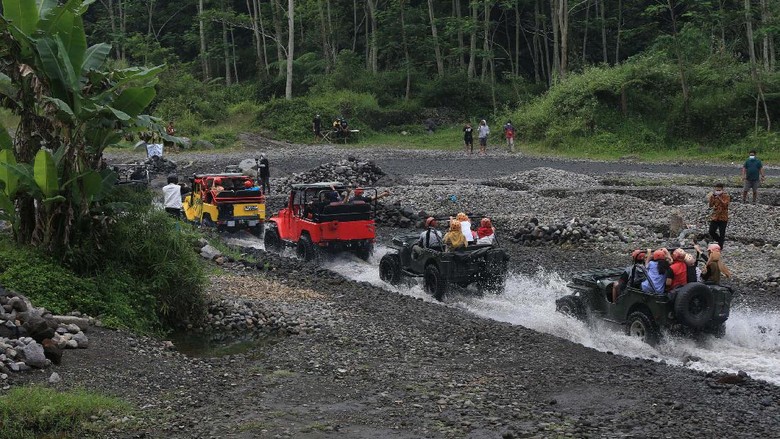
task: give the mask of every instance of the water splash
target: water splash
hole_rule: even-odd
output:
[[[624,356],[645,358],[705,371],[720,370],[731,372],[743,370],[754,378],[780,385],[780,312],[735,307],[726,325],[726,336],[720,339],[709,337],[698,340],[666,334],[659,346],[652,347],[635,338],[625,335],[622,327],[602,321],[584,322],[555,312],[555,299],[570,293],[565,282],[558,274],[541,270],[532,276],[512,273],[508,276],[504,294],[486,294],[482,296],[455,293],[448,296],[443,305],[462,309],[482,317],[522,326],[569,340],[587,347]],[[387,247],[377,246],[374,254],[367,263],[350,254],[341,254],[322,262],[323,266],[355,281],[366,282],[385,289],[435,303],[433,298],[423,290],[418,280],[414,279],[399,286],[392,286],[380,280],[378,272],[379,259],[388,251]],[[228,243],[263,249],[262,242],[254,237],[228,237]]]

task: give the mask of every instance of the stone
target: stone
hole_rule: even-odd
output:
[[[19,330],[15,324],[11,321],[8,321],[3,324],[0,324],[0,338],[15,339],[19,337]]]
[[[78,348],[78,344],[76,340],[69,340],[65,343],[65,347],[73,349]]]
[[[205,140],[199,139],[193,142],[193,147],[197,149],[215,149],[216,146],[211,142]]]
[[[43,348],[45,357],[50,360],[54,365],[60,365],[63,353],[62,349],[54,340],[50,339],[45,339],[42,343]]]
[[[67,329],[69,333],[74,334],[80,333],[81,329],[78,325],[74,324],[70,324],[66,325],[66,329]]]
[[[48,379],[48,382],[51,384],[55,384],[61,382],[62,380],[60,376],[57,372],[53,372]]]
[[[38,342],[40,342],[47,338],[51,338],[54,336],[56,329],[56,323],[50,325],[48,321],[38,316],[30,316],[23,325],[23,327],[27,335],[31,337]]]
[[[74,324],[78,326],[83,330],[89,326],[89,319],[83,317],[55,315],[51,317],[57,322],[62,325]]]
[[[27,303],[20,297],[17,296],[10,299],[8,304],[12,307],[11,308],[19,312],[26,312],[28,309]]]
[[[205,245],[201,250],[200,255],[204,258],[208,260],[212,260],[222,255],[220,251],[214,247],[210,245]]]
[[[25,364],[33,367],[40,368],[44,368],[46,365],[46,359],[43,347],[37,343],[31,343],[24,346],[19,352]]]
[[[255,159],[244,159],[238,164],[238,168],[240,169],[243,174],[255,177],[257,176],[257,168],[256,170],[257,163]]]
[[[88,338],[86,336],[83,332],[78,332],[80,333],[73,334],[73,336],[72,340],[77,342],[78,348],[87,348],[89,344]]]

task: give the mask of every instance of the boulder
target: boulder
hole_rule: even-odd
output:
[[[78,326],[82,331],[89,326],[89,319],[83,317],[54,315],[52,318],[57,322],[62,325],[74,324]]]
[[[257,172],[256,168],[257,164],[255,159],[243,159],[238,165],[240,172],[253,177],[257,177]]]
[[[46,338],[48,339],[43,340],[42,345],[44,352],[45,357],[50,360],[53,364],[58,365],[61,363],[63,352],[61,348],[52,339]]]
[[[23,346],[19,351],[20,356],[28,366],[39,368],[43,368],[47,366],[46,359],[43,347],[35,341]]]
[[[197,149],[215,149],[216,147],[213,143],[205,140],[199,139],[200,140],[196,140],[193,144],[193,147]]]
[[[77,341],[78,346],[76,347],[81,348],[87,348],[89,344],[88,338],[86,336],[83,332],[79,332],[73,335],[72,341],[73,340]]]
[[[222,255],[220,251],[214,247],[210,245],[207,245],[202,248],[201,249],[200,255],[204,258],[209,260],[213,260]]]
[[[27,335],[38,342],[41,342],[45,339],[49,339],[53,337],[57,328],[57,323],[52,321],[51,322],[39,316],[30,316],[23,325],[23,327]]]

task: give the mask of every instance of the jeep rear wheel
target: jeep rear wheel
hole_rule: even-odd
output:
[[[282,248],[282,242],[278,230],[276,226],[270,226],[265,232],[264,239],[265,251],[281,252]]]
[[[677,319],[687,326],[696,329],[703,329],[711,322],[714,312],[715,306],[713,294],[708,286],[698,283],[694,283],[683,286],[679,289],[674,304],[674,309]]]
[[[556,311],[580,320],[585,320],[585,311],[581,299],[577,296],[569,295],[560,298],[556,300]]]
[[[657,344],[660,340],[660,332],[656,324],[644,312],[636,311],[630,314],[626,322],[626,334],[633,337],[637,337],[641,339],[646,343],[652,346]]]
[[[426,292],[432,294],[437,301],[442,301],[448,290],[448,283],[446,279],[444,279],[438,267],[434,264],[430,264],[425,268],[424,277],[424,285]]]
[[[400,258],[398,254],[387,254],[382,257],[379,266],[379,274],[381,280],[395,286],[400,283],[401,277],[401,269]]]
[[[366,262],[370,257],[373,252],[374,248],[372,243],[367,242],[359,245],[355,251],[355,255]]]
[[[298,241],[296,248],[296,252],[299,257],[305,261],[311,261],[317,257],[317,250],[314,245],[311,239],[308,235],[301,235]]]

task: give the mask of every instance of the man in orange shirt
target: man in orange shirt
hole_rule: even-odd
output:
[[[715,184],[713,192],[707,193],[707,198],[709,205],[713,210],[709,227],[709,234],[723,249],[725,238],[725,232],[728,221],[728,210],[731,199],[729,194],[724,191],[724,185],[720,183]]]

